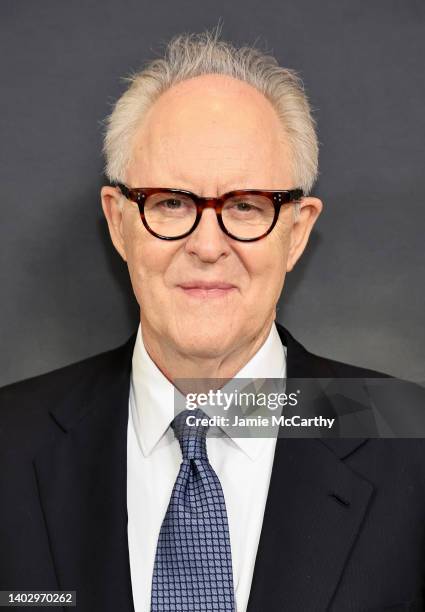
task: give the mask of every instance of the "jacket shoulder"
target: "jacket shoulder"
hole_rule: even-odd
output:
[[[316,362],[316,367],[321,370],[327,370],[336,378],[392,378],[392,376],[383,372],[344,362],[339,361],[326,357],[310,353],[311,358]]]
[[[282,342],[287,347],[290,357],[296,365],[297,377],[350,378],[391,378],[389,374],[360,366],[335,360],[331,358],[313,353],[308,350],[297,340],[292,335],[285,327],[278,323],[276,323],[277,329]]]
[[[31,445],[31,440],[42,438],[47,430],[50,422],[49,409],[72,398],[76,398],[75,406],[78,410],[78,400],[82,401],[85,396],[98,384],[100,377],[119,366],[122,361],[123,352],[128,345],[129,341],[118,347],[105,351],[55,370],[13,383],[0,388],[0,448],[16,448]]]

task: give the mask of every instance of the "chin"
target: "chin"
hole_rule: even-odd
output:
[[[201,333],[192,326],[184,335],[179,334],[178,338],[176,338],[176,343],[180,351],[193,357],[204,358],[214,358],[228,351],[232,345],[232,339],[228,332],[229,328],[225,331],[215,328],[210,328],[206,333]],[[214,324],[210,323],[210,327]]]

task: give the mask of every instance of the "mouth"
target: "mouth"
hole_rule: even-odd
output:
[[[235,285],[229,283],[218,281],[213,281],[209,282],[205,281],[189,281],[191,282],[181,283],[176,286],[187,296],[195,298],[207,299],[210,298],[222,298],[228,296],[237,289]]]

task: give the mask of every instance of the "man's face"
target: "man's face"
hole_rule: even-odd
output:
[[[115,246],[127,262],[134,292],[140,306],[142,329],[178,353],[200,358],[214,358],[240,350],[268,329],[275,316],[275,307],[283,286],[286,271],[291,269],[303,249],[314,220],[319,212],[317,201],[303,210],[306,228],[294,232],[292,205],[282,207],[278,223],[268,236],[256,242],[244,243],[230,238],[221,231],[214,210],[206,209],[196,230],[186,238],[174,241],[164,241],[153,236],[144,228],[136,203],[126,200],[122,213],[117,213],[118,189],[104,187],[102,191],[103,205]],[[126,183],[130,187],[169,187],[189,190],[201,196],[217,196],[235,189],[288,189],[299,187],[293,183],[290,153],[285,134],[273,108],[266,98],[249,85],[232,78],[219,75],[204,75],[175,85],[157,100],[145,116],[135,135],[132,162],[128,169]],[[202,288],[202,283],[211,283],[211,289]]]

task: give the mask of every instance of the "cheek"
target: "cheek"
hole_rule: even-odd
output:
[[[162,241],[149,234],[141,223],[133,223],[124,233],[128,267],[132,285],[139,303],[144,302],[151,301],[153,295],[163,291],[164,285],[164,279],[166,275],[173,258],[174,250],[171,244]]]
[[[251,295],[251,301],[258,300],[258,308],[268,300],[278,299],[283,285],[285,274],[288,251],[288,239],[280,232],[272,233],[269,236],[261,241],[247,245],[240,252],[240,258],[250,277],[252,290]]]

